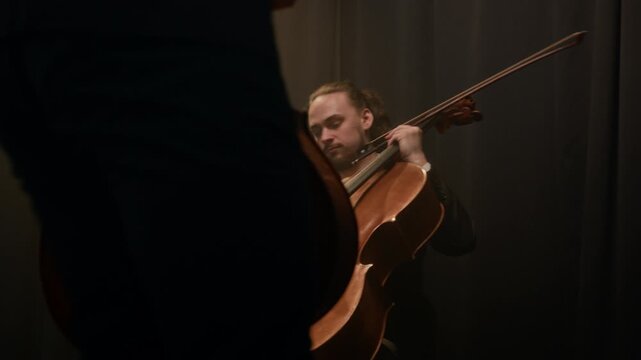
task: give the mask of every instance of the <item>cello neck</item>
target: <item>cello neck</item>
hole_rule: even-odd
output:
[[[372,176],[381,169],[390,164],[395,160],[395,155],[399,152],[398,146],[392,145],[383,150],[374,160],[365,166],[354,175],[346,181],[344,183],[347,192],[350,196],[357,190]]]

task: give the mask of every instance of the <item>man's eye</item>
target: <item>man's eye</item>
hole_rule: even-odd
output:
[[[317,127],[313,127],[309,129],[311,133],[315,138],[319,138],[321,134],[321,128]]]
[[[331,129],[337,129],[342,124],[342,120],[338,119],[337,120],[333,120],[327,124],[327,127]]]

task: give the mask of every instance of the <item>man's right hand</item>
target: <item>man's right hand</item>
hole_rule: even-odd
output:
[[[388,142],[388,146],[394,143],[398,144],[400,157],[404,161],[413,163],[422,166],[428,162],[422,146],[422,131],[419,127],[408,125],[399,125],[387,134],[385,137]]]

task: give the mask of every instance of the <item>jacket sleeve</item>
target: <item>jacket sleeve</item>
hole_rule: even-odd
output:
[[[473,222],[468,213],[457,197],[447,185],[443,181],[433,166],[429,173],[429,178],[430,184],[445,208],[444,218],[442,224],[430,240],[428,244],[440,253],[451,256],[463,255],[472,251],[476,245],[476,239]]]

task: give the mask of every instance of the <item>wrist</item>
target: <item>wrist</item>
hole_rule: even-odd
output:
[[[428,161],[426,157],[423,153],[419,153],[412,156],[410,156],[405,160],[408,162],[413,163],[417,165],[422,166],[427,163],[428,163]]]

